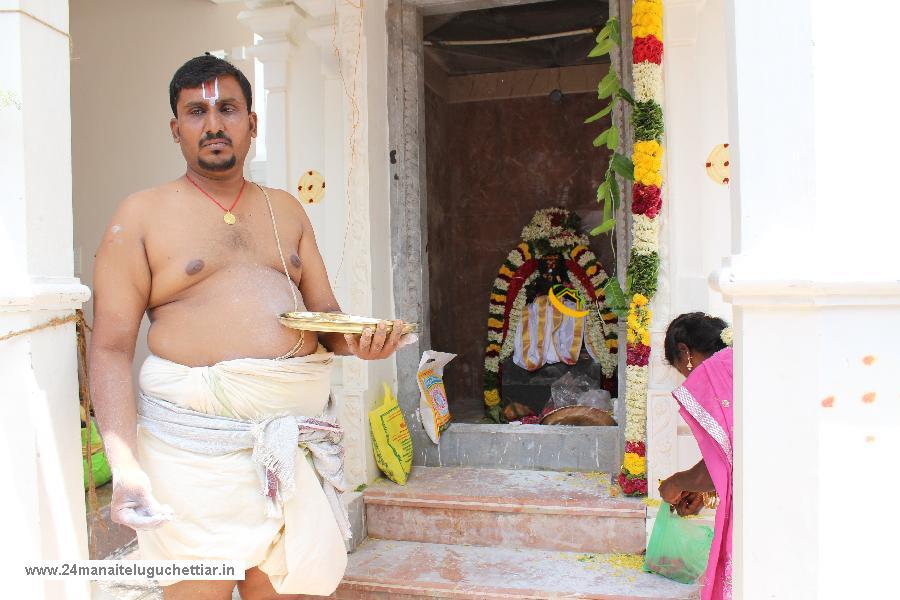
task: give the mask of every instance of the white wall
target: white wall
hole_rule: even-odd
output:
[[[858,282],[846,287],[863,296],[854,303],[821,311],[818,348],[819,438],[818,526],[820,545],[818,582],[821,598],[886,597],[895,594],[895,542],[900,536],[900,522],[867,505],[852,519],[834,518],[843,511],[842,498],[848,484],[864,498],[884,498],[888,515],[900,489],[900,483],[894,475],[900,450],[900,406],[897,381],[900,356],[895,334],[900,330],[900,248],[897,231],[900,209],[896,192],[882,193],[896,177],[896,144],[900,127],[877,102],[867,103],[864,109],[851,114],[841,100],[848,72],[859,81],[880,81],[896,53],[893,39],[871,35],[866,27],[848,26],[848,15],[835,10],[831,2],[815,0],[810,3],[813,36],[815,189],[820,277],[827,281]],[[866,172],[882,174],[874,177],[847,177],[847,163],[862,148]],[[880,22],[896,23],[900,16],[898,3],[873,3]],[[824,411],[820,399],[834,396],[833,409]],[[886,87],[896,94],[897,83],[893,77]],[[848,552],[849,548],[866,548],[868,552]],[[870,357],[875,362],[866,363],[861,358]]]
[[[108,221],[118,203],[129,194],[179,177],[184,171],[184,161],[179,148],[172,140],[169,127],[171,112],[168,99],[168,84],[176,69],[187,60],[204,52],[253,45],[253,34],[235,19],[243,4],[217,5],[207,0],[75,0],[70,9],[72,36],[72,150],[75,260],[75,272],[88,286],[92,285],[94,255]],[[145,316],[136,351],[135,366],[139,366],[148,353],[146,342],[147,320]],[[252,60],[234,62],[253,82]],[[87,321],[92,322],[92,302],[85,306]]]
[[[707,277],[731,251],[731,217],[729,187],[714,182],[707,176],[705,165],[709,153],[716,145],[729,142],[727,61],[724,8],[724,0],[677,0],[666,2],[664,74],[665,78],[666,172],[668,211],[667,241],[671,273],[669,277],[670,306],[667,323],[656,323],[663,328],[674,317],[684,312],[704,311],[730,320],[731,308],[708,286]]]

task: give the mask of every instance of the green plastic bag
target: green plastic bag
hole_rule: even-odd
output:
[[[103,446],[103,442],[95,422],[92,419],[91,434],[91,438],[92,454],[90,464],[90,469],[93,470],[94,486],[98,487],[107,483],[112,479],[111,470],[104,452]],[[83,463],[83,479],[85,490],[88,490],[88,469],[89,469],[87,457],[87,427],[82,427],[81,432]]]
[[[670,504],[662,503],[658,510],[646,553],[643,567],[645,571],[655,573],[678,582],[687,584],[694,583],[706,570],[714,533],[710,527],[681,517],[670,510]]]

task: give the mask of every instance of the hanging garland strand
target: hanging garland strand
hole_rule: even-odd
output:
[[[631,209],[632,217],[632,238],[627,275],[630,300],[627,321],[625,453],[618,483],[626,495],[647,495],[646,420],[650,347],[650,326],[652,315],[649,305],[657,290],[659,266],[658,238],[661,201],[664,122],[662,104],[663,9],[661,0],[635,0],[632,10],[634,104],[632,118],[635,138],[632,158],[634,169]]]
[[[597,86],[598,98],[602,101],[609,99],[609,105],[584,121],[589,124],[609,115],[618,103],[628,103],[632,109],[631,120],[634,131],[634,142],[631,160],[619,151],[619,131],[613,124],[595,138],[594,147],[604,146],[612,152],[604,179],[597,191],[597,199],[603,206],[603,223],[592,231],[592,235],[613,232],[616,226],[615,214],[620,204],[618,176],[627,181],[633,181],[631,198],[632,228],[625,291],[621,290],[617,276],[609,277],[604,290],[609,308],[627,321],[625,452],[622,467],[617,483],[626,495],[645,495],[647,491],[646,440],[646,417],[650,347],[650,326],[652,315],[649,305],[657,290],[659,266],[659,216],[661,201],[664,119],[662,107],[663,82],[662,75],[662,0],[635,0],[632,9],[633,95],[622,87],[618,76],[612,66]],[[596,36],[596,45],[588,56],[592,58],[611,53],[620,43],[619,21],[613,16]]]

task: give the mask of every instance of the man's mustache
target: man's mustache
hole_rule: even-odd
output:
[[[222,131],[214,133],[208,133],[201,138],[200,142],[200,146],[202,146],[206,143],[210,141],[217,140],[224,140],[233,146],[232,140]]]

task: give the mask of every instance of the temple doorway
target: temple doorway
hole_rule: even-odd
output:
[[[546,302],[550,285],[581,291],[587,301],[602,288],[603,274],[615,271],[616,243],[614,234],[589,235],[603,215],[595,194],[607,167],[610,151],[591,142],[609,123],[609,117],[586,125],[584,120],[605,106],[597,99],[596,86],[609,69],[608,57],[588,58],[597,30],[608,20],[608,3],[591,0],[564,0],[423,16],[424,91],[425,211],[422,228],[427,231],[427,311],[424,315],[433,349],[458,354],[444,373],[453,421],[474,424],[501,421],[537,423],[552,397],[566,396],[567,382],[573,390],[588,387],[609,391],[605,396],[594,394],[592,401],[611,411],[616,390],[615,319],[596,310],[589,318],[568,320]],[[496,393],[501,400],[491,419],[484,396]],[[539,248],[562,235],[572,238],[558,247]],[[520,279],[511,292],[505,279]],[[515,271],[524,261],[533,267]],[[504,266],[512,251],[514,264]]]

